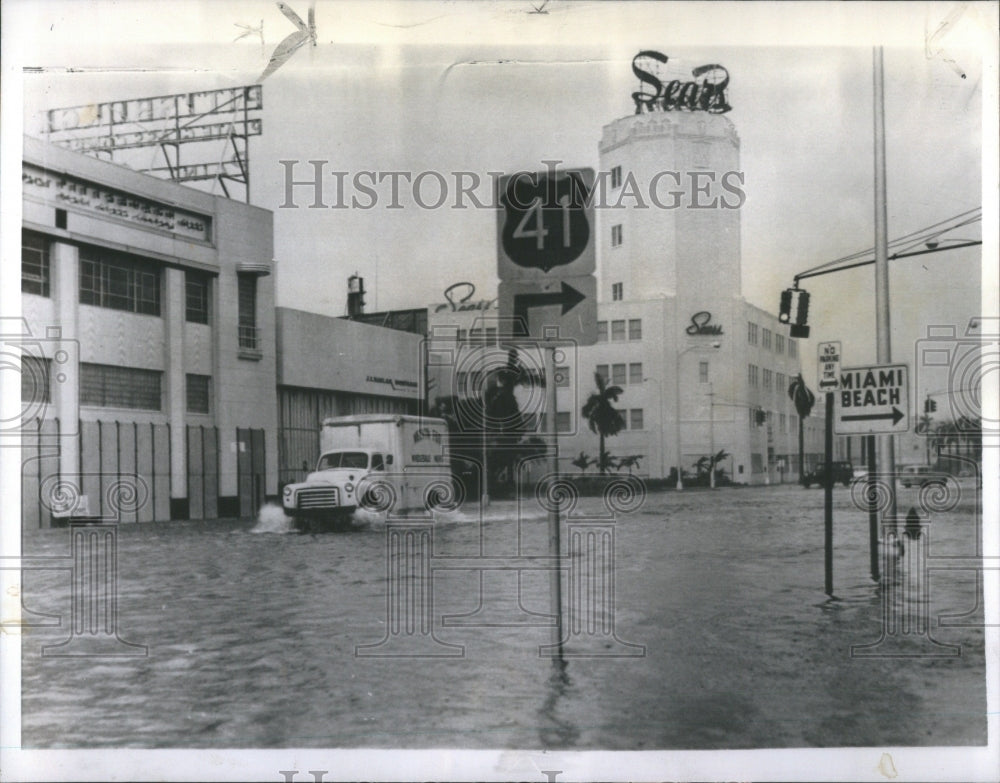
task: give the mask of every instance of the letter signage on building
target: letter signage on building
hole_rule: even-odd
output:
[[[723,329],[721,325],[711,323],[712,314],[708,311],[700,311],[691,316],[690,323],[686,330],[686,334],[693,336],[700,335],[723,335]]]
[[[632,71],[645,87],[631,94],[638,114],[651,112],[684,111],[702,111],[718,114],[727,113],[732,107],[728,104],[726,92],[729,82],[728,70],[719,64],[702,65],[691,70],[693,80],[683,81],[676,79],[665,81],[663,69],[669,58],[660,52],[649,50],[639,52],[632,60]]]
[[[449,312],[484,311],[496,309],[497,299],[482,299],[471,302],[476,290],[474,284],[467,282],[460,282],[451,285],[445,289],[444,296],[447,301],[436,306],[434,313]]]
[[[212,238],[210,217],[190,212],[80,179],[48,171],[25,163],[22,173],[23,195],[60,207],[79,210],[121,220],[136,226],[164,231],[189,239],[210,242]]]

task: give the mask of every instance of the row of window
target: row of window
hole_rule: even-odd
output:
[[[774,333],[768,328],[759,328],[757,323],[748,322],[748,343],[754,345],[758,344],[758,335],[760,338],[760,343],[762,347],[768,350],[772,350],[772,335],[773,337],[773,350],[777,353],[785,353],[786,339],[783,335]],[[787,352],[790,357],[797,358],[797,344],[795,340],[787,339]]]
[[[640,384],[643,380],[643,366],[641,362],[636,363],[605,364],[596,365],[596,373],[615,385]]]
[[[625,423],[625,430],[640,430],[644,429],[644,418],[643,409],[634,408],[621,410]],[[572,428],[572,416],[571,412],[565,411],[557,411],[556,418],[556,424],[557,432],[570,432]],[[547,427],[545,414],[543,413],[540,419],[540,431],[545,433]]]
[[[162,410],[162,371],[89,363],[80,363],[80,404],[86,406],[158,411]],[[21,387],[22,405],[27,406],[33,403],[52,403],[50,382],[51,360],[25,356],[22,361]],[[211,376],[188,373],[186,377],[186,408],[189,413],[210,414]]]
[[[485,329],[481,328],[473,328],[469,329],[459,328],[456,335],[456,341],[459,343],[468,343],[479,346],[494,345],[498,344],[498,331],[497,327],[486,327]]]
[[[748,408],[749,419],[749,423],[752,428],[764,425],[772,427],[776,417],[778,422],[778,429],[780,433],[793,432],[797,431],[798,423],[798,418],[795,414],[787,415],[782,413],[777,415],[772,411],[762,411],[756,408]],[[761,413],[763,413],[763,422],[760,417]]]
[[[641,319],[611,320],[610,340],[616,342],[625,341],[636,341],[642,339],[642,324]],[[597,342],[608,342],[609,335],[608,322],[599,320],[597,324]]]
[[[752,387],[758,387],[758,380],[762,380],[764,388],[769,390],[773,388],[780,392],[784,391],[787,379],[785,374],[780,372],[776,373],[767,368],[759,369],[757,365],[748,364],[748,384]]]
[[[114,251],[87,246],[79,249],[79,302],[83,304],[155,316],[161,315],[161,266],[153,262]],[[47,297],[51,295],[51,265],[48,239],[40,234],[25,230],[22,233],[22,292]],[[212,275],[194,270],[185,270],[185,303],[186,321],[209,324]],[[255,286],[255,278],[241,275],[241,288]]]

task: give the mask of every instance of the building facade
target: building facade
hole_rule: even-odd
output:
[[[634,114],[606,125],[600,144],[600,165],[607,193],[598,208],[598,304],[597,345],[577,349],[578,367],[566,366],[558,400],[565,459],[581,453],[597,458],[597,438],[580,418],[581,403],[595,388],[595,372],[623,390],[617,406],[623,412],[626,428],[605,443],[614,458],[637,456],[639,473],[665,479],[678,466],[692,475],[699,459],[725,451],[720,466],[734,482],[754,484],[796,480],[798,417],[786,390],[799,371],[799,345],[773,315],[743,300],[741,286],[740,214],[745,202],[739,163],[739,138],[731,121],[725,115],[680,111]],[[806,450],[813,458],[822,452],[822,420],[813,416],[805,420]]]
[[[72,483],[90,514],[107,514],[117,479],[122,476],[138,476],[139,496],[121,515],[124,521],[247,515],[277,490],[277,411],[275,379],[273,225],[270,211],[201,192],[25,137],[23,171],[22,298],[25,371],[22,376],[24,466],[23,489],[25,524],[46,526],[52,521],[51,488],[54,480]]]
[[[303,480],[319,456],[319,435],[323,419],[328,417],[372,413],[414,414],[422,395],[421,376],[425,346],[424,335],[287,308],[277,308],[277,391],[279,411],[279,485]]]

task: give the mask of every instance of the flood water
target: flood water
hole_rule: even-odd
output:
[[[986,741],[982,606],[974,571],[934,571],[926,594],[912,598],[906,611],[930,617],[929,636],[961,649],[954,657],[851,657],[850,647],[878,641],[882,628],[882,593],[868,576],[867,518],[851,506],[848,489],[835,490],[835,602],[823,594],[822,491],[787,486],[651,494],[638,512],[619,517],[615,526],[615,633],[620,641],[645,646],[642,656],[565,658],[563,665],[538,653],[553,632],[543,623],[550,604],[548,570],[532,569],[517,571],[435,570],[433,581],[433,635],[449,658],[356,656],[356,646],[376,644],[387,637],[387,529],[379,519],[360,531],[315,536],[295,534],[282,521],[181,522],[122,526],[118,535],[119,637],[148,649],[136,657],[42,657],[41,648],[68,638],[71,607],[69,570],[24,571],[24,605],[35,614],[59,615],[62,626],[25,629],[22,650],[22,746],[39,748],[108,747],[407,747],[618,749],[817,747],[889,745],[979,745]],[[508,501],[490,507],[480,525],[477,508],[438,517],[433,526],[433,559],[491,557],[546,554],[545,512],[528,504],[518,525],[516,506]],[[929,535],[934,556],[975,554],[976,524],[974,486],[955,509],[933,517]],[[25,534],[24,555],[67,556],[69,530],[40,530]],[[901,642],[904,650],[939,650],[919,634]],[[574,513],[602,512],[600,499],[583,499]],[[604,636],[597,641],[626,654],[636,651]],[[916,490],[901,490],[900,508],[916,502]],[[940,615],[966,615],[940,628]]]

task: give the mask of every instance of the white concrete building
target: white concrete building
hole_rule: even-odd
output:
[[[77,481],[92,514],[106,513],[112,484],[123,474],[139,475],[146,498],[121,517],[123,521],[249,515],[268,496],[277,493],[277,412],[275,378],[273,227],[269,211],[162,180],[25,137],[23,171],[22,295],[23,329],[34,341],[24,342],[29,371],[22,374],[25,524],[36,526],[52,521],[46,492],[55,478]]]
[[[798,418],[786,390],[799,371],[798,345],[774,316],[746,302],[741,293],[740,216],[744,201],[739,163],[739,138],[731,121],[723,115],[681,111],[635,114],[606,125],[600,144],[600,170],[607,173],[608,195],[598,207],[598,344],[578,349],[578,366],[567,367],[559,394],[559,429],[566,433],[561,448],[566,460],[581,452],[597,457],[597,438],[580,418],[580,406],[594,388],[593,373],[599,372],[624,391],[617,405],[625,414],[627,429],[605,443],[614,457],[641,455],[640,473],[665,478],[678,463],[689,473],[699,458],[724,449],[730,456],[720,464],[735,482],[762,483],[795,480]],[[822,452],[822,420],[814,416],[806,421],[807,453]]]

